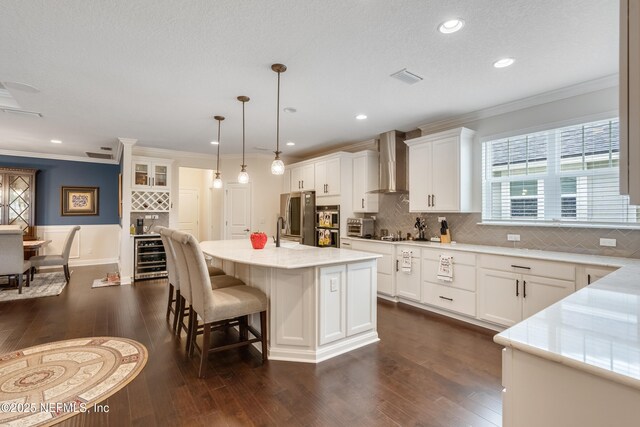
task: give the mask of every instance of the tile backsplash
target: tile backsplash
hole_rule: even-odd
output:
[[[169,212],[153,212],[155,213],[132,212],[130,215],[130,223],[135,226],[137,218],[145,218],[145,215],[158,215],[158,219],[153,220],[151,219],[145,219],[144,223],[145,227],[152,227],[156,225],[160,226],[169,227]]]
[[[415,236],[417,232],[414,228],[416,217],[420,216],[426,218],[427,228],[427,236],[432,237],[440,234],[439,229],[438,216],[446,216],[453,241],[462,243],[534,249],[621,257],[640,258],[640,230],[561,227],[512,226],[478,225],[481,220],[481,213],[425,213],[421,214],[409,213],[409,200],[407,194],[380,194],[380,211],[376,214],[375,233],[379,235],[381,228],[395,234],[400,230],[405,236],[408,232]],[[600,246],[600,238],[617,239],[617,246],[613,248]],[[520,242],[507,242],[507,234],[520,234]]]

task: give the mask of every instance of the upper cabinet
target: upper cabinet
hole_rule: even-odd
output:
[[[637,119],[640,115],[640,0],[620,0],[620,7],[620,94],[619,98],[620,106],[620,194],[629,194],[631,204],[640,205],[640,123]]]
[[[405,141],[409,148],[409,212],[472,212],[472,154],[474,131],[464,128],[458,128],[452,130]]]
[[[170,186],[170,178],[171,164],[165,160],[146,158],[133,158],[132,167],[132,188],[139,189],[169,190]]]
[[[379,178],[378,153],[374,151],[368,150],[353,154],[353,212],[360,213],[373,213],[378,212],[379,206],[379,198],[378,194],[369,193],[369,191],[377,190]]]
[[[315,172],[314,163],[291,167],[290,192],[305,191],[311,191],[315,189]]]
[[[341,157],[335,157],[324,160],[315,163],[315,189],[317,197],[326,196],[335,196],[340,195],[341,165]]]

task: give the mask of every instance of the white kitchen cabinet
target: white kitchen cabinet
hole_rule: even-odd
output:
[[[315,163],[315,189],[317,197],[328,196],[335,196],[340,195],[341,167],[341,157],[337,157],[319,161]]]
[[[396,246],[396,254],[395,271],[397,295],[405,298],[417,301],[421,301],[421,266],[420,249],[413,246]],[[409,251],[411,255],[411,266],[409,271],[405,271],[403,268],[403,250]]]
[[[291,168],[287,167],[285,167],[285,171],[283,175],[282,193],[290,193],[291,191]]]
[[[620,7],[620,90],[619,102],[620,130],[620,194],[629,195],[631,204],[635,205],[640,204],[640,123],[637,119],[640,115],[640,0],[620,0]]]
[[[478,302],[478,318],[505,326],[510,326],[532,315],[567,296],[575,291],[575,282],[571,281],[530,275],[512,271],[504,271],[481,268],[478,271],[478,290],[477,294]]]
[[[347,270],[345,265],[326,267],[320,269],[320,286],[319,303],[320,319],[322,319],[319,325],[319,344],[323,345],[346,337],[346,302]]]
[[[132,188],[142,190],[142,189],[169,190],[170,186],[170,182],[171,163],[161,159],[141,158],[133,158],[132,165]]]
[[[341,248],[350,249],[366,252],[375,253],[383,256],[377,259],[377,292],[389,296],[396,296],[394,274],[395,266],[394,247],[392,244],[375,242],[367,242],[355,239],[343,238],[341,241]]]
[[[576,269],[576,288],[580,289],[593,283],[609,274],[618,269],[614,267],[588,266],[578,266]]]
[[[465,128],[458,128],[452,130],[405,141],[409,148],[409,212],[472,212],[472,151],[475,132]]]
[[[379,206],[379,198],[378,194],[369,193],[369,191],[377,190],[379,173],[378,155],[375,151],[368,150],[357,153],[353,155],[353,212],[362,213],[373,213],[378,212]]]
[[[291,192],[304,191],[311,191],[315,189],[315,173],[314,164],[310,163],[297,166],[291,168],[291,179],[290,190]]]
[[[347,336],[351,336],[363,332],[369,331],[376,328],[376,306],[377,302],[375,288],[376,290],[376,282],[375,265],[371,262],[362,262],[364,263],[347,264],[347,294],[346,298],[347,314]]]

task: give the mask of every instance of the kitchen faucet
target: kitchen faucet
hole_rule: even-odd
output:
[[[279,216],[277,220],[276,229],[276,237],[274,240],[276,247],[280,247],[280,241],[281,227],[284,227],[284,218],[280,216]]]

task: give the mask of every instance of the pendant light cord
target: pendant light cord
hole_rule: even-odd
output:
[[[217,160],[216,173],[219,174],[220,146],[220,136],[221,120],[218,119],[218,134],[217,139],[218,143],[217,150]]]
[[[279,123],[280,101],[280,77],[281,73],[282,72],[278,71],[277,76],[277,136],[276,140],[277,144],[275,155],[278,157],[280,153],[279,146]]]
[[[242,160],[242,168],[244,169],[246,165],[245,164],[245,101],[242,101],[242,121],[243,139]]]

